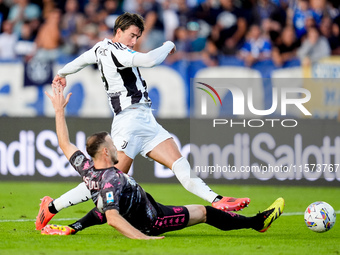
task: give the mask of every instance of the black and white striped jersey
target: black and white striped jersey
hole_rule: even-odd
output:
[[[146,84],[142,77],[138,68],[133,66],[132,62],[135,52],[124,45],[117,42],[113,43],[111,40],[105,39],[94,46],[91,51],[95,54],[97,63],[108,97],[110,105],[115,114],[117,114],[124,109],[134,103],[150,103],[150,98],[149,100]]]
[[[141,66],[150,67],[163,61],[173,47],[173,42],[166,42],[163,46],[144,54],[131,50],[126,46],[118,42],[113,42],[109,39],[105,39],[97,43],[94,47],[93,47],[68,64],[58,71],[58,75],[64,77],[69,74],[77,72],[88,65],[97,63],[105,89],[107,93],[110,106],[114,113],[117,114],[131,105],[137,103],[152,103],[148,96],[148,92],[146,83],[142,77],[137,66]],[[133,59],[138,55],[137,62]],[[135,62],[140,64],[134,64]]]

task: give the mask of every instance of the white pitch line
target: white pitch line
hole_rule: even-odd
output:
[[[0,224],[2,222],[34,222],[37,220],[35,219],[18,219],[16,220],[0,220]],[[280,216],[291,216],[304,215],[304,212],[285,212]],[[80,218],[61,218],[59,219],[53,219],[53,221],[64,221],[73,220],[77,220]],[[337,214],[340,214],[340,210],[334,212]]]
[[[285,212],[281,215],[284,216],[291,216],[300,215],[304,215],[304,212]],[[339,214],[340,212],[340,210],[334,212],[337,214]]]
[[[17,219],[15,220],[0,220],[0,224],[2,222],[34,222],[37,220],[35,219]],[[62,221],[73,220],[77,220],[81,218],[61,218],[59,219],[53,219],[53,221]]]

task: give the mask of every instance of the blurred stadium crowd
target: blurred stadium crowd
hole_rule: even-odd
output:
[[[0,43],[0,61],[39,59],[50,61],[70,60],[90,48],[99,40],[112,37],[112,31],[116,17],[124,12],[133,12],[141,14],[145,18],[146,30],[136,46],[137,51],[145,52],[159,46],[166,40],[171,40],[175,42],[178,51],[167,58],[167,63],[171,65],[179,60],[200,61],[207,66],[215,66],[223,64],[223,57],[232,57],[242,62],[244,66],[253,66],[257,61],[271,60],[276,67],[282,67],[288,61],[295,59],[302,65],[309,65],[323,57],[340,54],[340,1],[336,0],[152,0],[64,0],[57,1],[48,0],[0,0],[0,22],[1,26]]]

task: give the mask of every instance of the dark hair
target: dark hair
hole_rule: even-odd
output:
[[[121,15],[116,19],[115,24],[113,30],[113,35],[115,35],[119,27],[122,31],[124,31],[130,27],[132,25],[133,25],[137,26],[140,30],[141,33],[143,33],[144,29],[144,21],[143,17],[138,14],[134,14],[127,12],[125,12],[125,13]]]
[[[92,157],[96,157],[95,156],[98,151],[99,146],[106,142],[105,138],[109,135],[109,133],[105,131],[103,131],[94,134],[88,137],[86,143],[86,150],[88,154]]]

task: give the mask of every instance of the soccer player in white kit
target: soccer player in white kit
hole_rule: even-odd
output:
[[[111,135],[118,150],[118,163],[114,166],[127,174],[135,156],[139,153],[160,163],[172,170],[185,189],[213,204],[213,207],[226,211],[239,211],[250,203],[250,198],[243,198],[223,197],[212,191],[191,169],[189,162],[181,154],[176,144],[169,133],[155,120],[151,110],[151,101],[148,96],[147,86],[140,73],[138,67],[152,67],[163,62],[168,55],[174,53],[176,49],[174,43],[167,41],[162,46],[147,53],[135,52],[133,48],[144,29],[144,22],[142,17],[137,14],[125,13],[118,17],[115,23],[113,39],[105,39],[99,42],[92,48],[59,70],[53,81],[54,84],[59,84],[66,86],[66,76],[77,72],[90,64],[97,64],[100,72],[110,107],[114,113],[111,131]],[[42,199],[36,222],[36,229],[40,230],[48,223],[53,216],[63,208],[89,200],[92,196],[86,185],[82,183],[55,200],[47,196]]]

